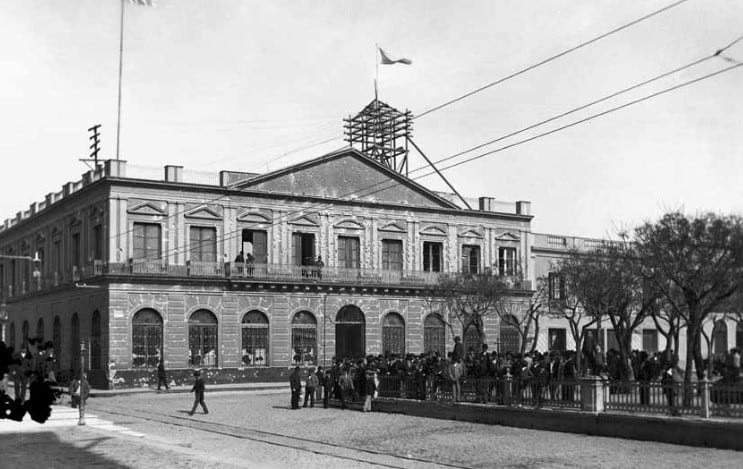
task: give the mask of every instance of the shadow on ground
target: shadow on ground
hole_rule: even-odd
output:
[[[78,444],[63,441],[53,432],[38,432],[34,433],[26,433],[4,434],[0,440],[0,467],[10,468],[31,467],[94,467],[118,469],[127,467],[96,452],[96,447],[112,437],[92,437],[76,440]]]

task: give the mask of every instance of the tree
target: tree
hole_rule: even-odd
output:
[[[685,387],[690,390],[692,363],[696,364],[698,379],[703,377],[704,365],[701,355],[701,335],[703,323],[708,316],[724,305],[726,301],[743,287],[743,219],[738,216],[720,216],[710,213],[693,216],[687,216],[680,212],[673,212],[665,215],[657,222],[648,222],[634,230],[639,257],[646,277],[651,280],[667,302],[678,312],[686,327],[687,350],[685,369]],[[692,397],[688,393],[684,396],[686,403]]]
[[[527,302],[507,301],[501,301],[496,306],[496,311],[500,319],[502,324],[504,323],[515,328],[519,335],[519,350],[522,355],[527,352],[532,352],[537,348],[539,329],[539,321],[546,310],[548,305],[548,297],[547,293],[548,287],[547,282],[544,278],[537,280],[537,288]]]
[[[461,324],[463,333],[469,328],[474,327],[481,342],[484,336],[484,318],[496,312],[509,293],[509,288],[502,278],[487,273],[475,274],[463,274],[444,275],[440,276],[436,288],[437,296],[443,301],[451,315]]]
[[[575,363],[577,374],[581,374],[583,367],[583,356],[582,352],[584,341],[590,328],[597,323],[596,318],[587,313],[575,293],[579,285],[578,278],[580,271],[580,260],[577,252],[571,252],[568,257],[560,261],[555,272],[551,276],[550,281],[548,300],[550,316],[567,321],[575,344],[576,359]]]

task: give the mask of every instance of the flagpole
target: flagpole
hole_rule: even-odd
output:
[[[378,53],[379,47],[378,43],[376,44],[375,45],[375,54],[374,52],[375,58],[375,100],[379,99],[378,98],[379,75],[379,66]]]
[[[120,30],[119,59],[118,82],[118,92],[117,115],[116,140],[116,160],[119,160],[120,152],[120,132],[121,112],[122,90],[122,80],[123,58],[123,43],[124,33],[123,29],[124,25],[124,4],[125,0],[121,0],[120,17]]]

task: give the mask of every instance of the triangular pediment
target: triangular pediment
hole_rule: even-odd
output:
[[[420,230],[420,234],[424,235],[445,236],[448,234],[445,226],[441,225],[429,225],[424,227]]]
[[[166,215],[166,206],[165,202],[143,201],[129,201],[129,205],[127,212],[131,214],[150,215]]]
[[[242,184],[238,188],[280,194],[362,202],[449,209],[458,209],[457,206],[401,174],[394,171],[353,149],[346,149],[257,177]]]
[[[505,232],[496,236],[496,240],[503,241],[518,241],[521,239],[518,235],[511,232]]]
[[[218,212],[210,207],[203,205],[186,212],[184,216],[188,218],[194,218],[210,220],[222,220],[222,215]]]
[[[257,212],[245,212],[237,217],[237,221],[241,222],[250,223],[256,223],[261,224],[272,223],[271,219],[270,214],[266,214]]]
[[[346,219],[334,224],[334,228],[340,229],[344,229],[359,230],[364,229],[364,226],[356,221],[351,219]]]
[[[299,226],[314,227],[318,227],[319,225],[317,221],[315,221],[311,216],[304,215],[293,220],[289,223],[291,224]]]
[[[462,231],[457,235],[460,237],[479,238],[483,238],[483,235],[481,231],[474,229],[470,228]]]
[[[390,222],[385,224],[379,228],[379,231],[392,232],[402,233],[406,232],[406,223],[402,222]]]

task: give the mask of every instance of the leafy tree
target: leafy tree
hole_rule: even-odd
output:
[[[682,319],[686,328],[687,349],[685,375],[686,388],[690,389],[693,362],[696,366],[698,378],[703,377],[704,365],[701,354],[701,335],[703,323],[708,316],[724,307],[727,301],[743,287],[743,219],[738,216],[721,216],[711,213],[692,216],[687,216],[680,212],[673,212],[665,215],[657,222],[647,222],[635,230],[637,249],[646,276],[662,294],[665,300]],[[687,392],[685,401],[691,398]]]

